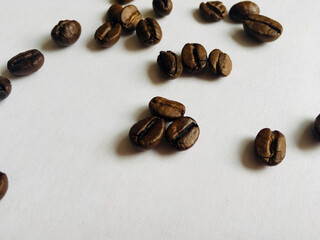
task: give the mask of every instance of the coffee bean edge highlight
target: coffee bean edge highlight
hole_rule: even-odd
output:
[[[149,103],[149,110],[152,115],[155,115],[162,118],[166,121],[172,121],[184,116],[186,110],[185,106],[181,103],[176,101],[157,96],[157,97],[152,98]]]
[[[143,20],[140,20],[136,28],[136,34],[140,42],[145,46],[151,46],[156,44],[160,42],[162,38],[162,31],[160,26],[158,22],[153,18],[147,18]]]
[[[171,0],[153,0],[153,2],[152,3],[154,12],[160,17],[163,17],[169,15],[171,13],[173,6],[173,4]]]
[[[11,81],[8,79],[4,77],[0,76],[0,102],[7,98],[10,94],[12,89]]]
[[[8,188],[9,185],[7,175],[4,173],[0,172],[0,200],[6,195]]]
[[[246,17],[250,14],[260,14],[260,10],[258,5],[256,3],[249,1],[243,1],[238,3],[237,3],[232,6],[229,12],[229,15],[231,19],[237,22],[239,22],[241,23],[246,20]]]
[[[75,20],[62,20],[52,29],[51,33],[51,37],[54,42],[58,45],[62,47],[67,47],[72,45],[80,38],[81,32],[82,31],[80,23]]]
[[[215,22],[220,20],[226,17],[227,13],[227,9],[223,4],[222,2],[218,1],[209,1],[207,2],[202,2],[199,6],[199,10],[202,17],[205,21],[210,22]]]

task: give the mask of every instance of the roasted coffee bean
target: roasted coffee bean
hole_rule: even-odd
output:
[[[119,17],[122,9],[122,5],[115,3],[117,4],[114,4],[108,9],[107,14],[106,21],[108,22],[110,21],[115,23],[119,22]]]
[[[95,35],[94,37],[96,42],[99,46],[106,47],[110,47],[114,45],[119,39],[121,35],[122,31],[122,28],[120,24],[118,23],[106,22],[108,23],[105,23],[96,30]]]
[[[183,67],[182,62],[180,57],[174,53],[170,51],[164,52],[166,51],[161,51],[157,59],[158,64],[164,76],[167,78],[173,79],[178,77],[182,74],[183,70]]]
[[[232,69],[232,62],[229,56],[225,53],[218,49],[214,49],[209,55],[209,59],[208,60],[210,69],[212,70],[215,75],[228,76],[230,73]]]
[[[42,66],[44,62],[44,56],[40,51],[36,49],[32,49],[25,52],[20,53],[9,60],[7,64],[7,67],[10,73],[11,73],[18,76],[27,75],[35,72],[39,70]]]
[[[198,73],[204,70],[207,64],[207,53],[205,49],[201,44],[193,43],[192,44],[188,43],[183,47],[181,55],[182,61],[184,68],[185,69],[189,72],[194,73]]]
[[[173,6],[172,1],[170,0],[153,0],[153,8],[156,14],[160,17],[162,17],[170,14],[172,10]]]
[[[154,45],[160,42],[160,41],[162,37],[162,31],[160,26],[157,21],[153,18],[146,18],[145,20],[141,20],[138,24],[136,29],[136,33],[138,38],[143,45],[148,46]]]
[[[184,116],[186,110],[184,105],[176,101],[165,99],[167,98],[159,97],[154,97],[149,103],[149,109],[151,113],[152,114],[161,117],[167,121],[171,121]]]
[[[167,142],[178,150],[180,151],[182,150],[186,150],[192,147],[196,142],[199,136],[200,132],[199,126],[197,124],[195,120],[189,117],[181,117],[174,121],[167,129],[165,134]]]
[[[151,116],[139,121],[131,127],[129,134],[129,137],[132,143],[138,146],[146,149],[155,147],[156,146],[160,143],[164,135],[165,131],[165,122],[162,118],[154,116]]]
[[[247,15],[246,19],[243,24],[244,28],[245,31],[251,36],[260,41],[265,42],[269,42],[274,41],[278,38],[279,38],[282,33],[283,29],[281,24],[276,21],[264,16],[251,14],[252,15]]]
[[[7,191],[8,187],[8,179],[5,173],[0,172],[0,200],[4,197]]]
[[[7,79],[7,78],[0,76],[0,101],[4,100],[11,92],[12,87],[11,84],[10,80]]]
[[[129,3],[133,1],[134,0],[118,0],[118,3],[123,5]]]
[[[75,43],[79,38],[81,34],[81,26],[77,21],[73,20],[62,20],[64,21],[59,21],[59,23],[52,29],[51,33],[51,37],[54,42],[60,46],[65,47],[69,46]]]
[[[124,7],[121,12],[119,17],[119,21],[124,29],[129,30],[127,31],[132,31],[136,30],[136,28],[139,22],[142,18],[141,14],[137,8],[133,5],[129,5],[125,7]]]
[[[320,141],[320,113],[315,120],[314,122],[314,126],[313,128],[315,137]]]
[[[286,152],[286,141],[285,137],[281,132],[277,131],[272,131],[268,128],[265,128],[260,131],[256,137],[255,142],[255,151],[258,158],[265,164],[269,166],[274,166],[278,164],[285,158]]]
[[[217,21],[223,19],[227,14],[227,10],[223,3],[219,1],[210,1],[206,3],[202,2],[199,7],[200,11],[201,14],[204,19],[205,20],[210,22],[215,21]]]
[[[259,14],[260,12],[258,5],[253,2],[249,1],[242,1],[232,6],[232,7],[229,12],[229,14],[230,18],[238,22],[242,22],[245,20],[246,20],[247,15],[252,14]]]

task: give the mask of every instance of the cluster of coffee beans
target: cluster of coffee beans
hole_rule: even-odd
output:
[[[183,48],[181,54],[181,59],[178,55],[171,51],[161,51],[157,59],[158,65],[161,71],[166,78],[171,79],[177,78],[181,75],[184,70],[190,73],[199,73],[203,71],[208,64],[212,72],[216,76],[228,76],[232,69],[232,62],[228,54],[224,53],[220,49],[215,49],[211,51],[208,59],[206,49],[202,45],[198,43],[187,43]]]
[[[181,103],[161,97],[154,97],[149,103],[149,108],[150,112],[153,116],[148,117],[139,121],[132,126],[129,132],[129,137],[132,143],[137,146],[145,149],[154,148],[160,144],[164,136],[167,142],[173,147],[180,151],[190,149],[196,142],[200,133],[199,127],[195,120],[190,117],[184,117],[185,111],[186,111],[185,106]],[[173,121],[166,129],[165,121]]]
[[[8,179],[5,173],[0,172],[0,201],[3,198],[7,191],[8,187]]]

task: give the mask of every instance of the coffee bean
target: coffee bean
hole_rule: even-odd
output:
[[[44,56],[40,51],[36,49],[32,49],[25,52],[20,53],[9,60],[7,64],[7,67],[10,73],[11,73],[18,76],[27,75],[35,72],[39,70],[42,66],[44,62]]]
[[[54,42],[60,46],[65,47],[69,46],[75,43],[79,38],[81,34],[81,26],[77,21],[73,20],[62,20],[64,21],[59,21],[59,23],[52,29],[51,33],[51,37]]]
[[[12,89],[10,80],[7,79],[7,78],[0,76],[0,101],[4,100],[11,92],[11,88]]]
[[[264,42],[269,42],[274,41],[278,38],[279,38],[282,33],[283,29],[281,24],[276,21],[265,16],[259,15],[249,14],[251,15],[247,15],[247,17],[243,24],[244,29],[249,35],[258,40]]]
[[[129,3],[133,1],[134,0],[118,0],[118,3],[123,5]]]
[[[0,172],[0,200],[4,197],[7,191],[8,187],[8,179],[5,173]]]
[[[170,14],[172,10],[173,6],[173,5],[171,0],[153,0],[152,5],[153,3],[153,8],[156,14],[160,17],[162,17]]]
[[[136,30],[136,32],[137,36],[141,43],[142,43],[146,46],[150,46],[159,43],[162,37],[162,31],[160,26],[157,21],[153,18],[146,18],[145,20],[141,20],[138,24]]]
[[[228,76],[230,73],[232,69],[232,62],[229,56],[225,53],[218,49],[214,49],[209,55],[209,59],[208,60],[210,69],[212,70],[215,75]]]
[[[120,24],[118,23],[106,22],[108,23],[105,23],[96,30],[95,35],[94,37],[96,42],[99,46],[106,47],[110,47],[114,45],[119,39],[121,35],[122,31],[122,28]]]
[[[204,19],[205,20],[210,22],[215,21],[217,21],[223,19],[227,14],[227,10],[223,3],[219,1],[210,1],[206,3],[202,2],[199,7],[200,11],[201,14]]]
[[[201,44],[193,43],[192,44],[188,43],[183,47],[181,55],[182,61],[184,68],[185,69],[189,72],[194,73],[198,73],[204,70],[207,64],[207,53],[205,49]]]
[[[183,70],[183,67],[182,62],[180,57],[174,53],[170,51],[164,52],[166,51],[161,51],[157,59],[158,64],[164,76],[167,78],[173,79],[178,77],[182,74]]]
[[[139,22],[142,18],[141,14],[137,8],[133,5],[127,5],[129,6],[124,7],[121,12],[119,17],[119,21],[124,29],[129,31],[133,31],[137,29],[136,28]]]
[[[122,5],[115,3],[117,4],[114,4],[108,9],[107,14],[106,21],[108,22],[110,21],[115,23],[119,22],[119,17],[122,9]]]
[[[152,114],[161,117],[167,121],[171,121],[184,116],[186,110],[184,105],[176,101],[165,99],[167,98],[159,97],[154,97],[149,103],[149,109],[151,113]]]
[[[265,164],[269,166],[274,166],[278,164],[285,158],[286,152],[286,141],[285,137],[281,132],[277,131],[272,131],[268,128],[265,128],[260,131],[256,137],[255,142],[255,151],[258,158]]]
[[[173,122],[167,129],[165,134],[167,142],[178,150],[186,150],[192,147],[196,142],[199,136],[200,132],[199,126],[197,124],[195,120],[189,117],[181,117]]]
[[[313,128],[315,137],[320,141],[320,114],[319,114],[316,119],[315,119]]]
[[[162,118],[154,116],[151,116],[139,121],[131,127],[129,134],[129,137],[132,143],[138,146],[146,149],[155,147],[156,146],[160,143],[164,135],[165,131],[165,122]]]
[[[229,12],[229,14],[230,18],[238,22],[242,22],[246,20],[247,15],[252,14],[259,14],[260,12],[258,5],[253,2],[249,1],[242,1],[232,6],[232,7]]]

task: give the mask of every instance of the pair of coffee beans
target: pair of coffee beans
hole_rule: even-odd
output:
[[[1,172],[0,173],[0,200],[4,197],[8,189],[8,179],[6,174]]]
[[[190,149],[196,142],[200,133],[199,127],[195,120],[190,117],[185,117],[184,115],[186,110],[184,105],[181,103],[161,97],[154,97],[149,103],[149,108],[150,112],[153,116],[148,117],[139,121],[133,125],[129,132],[129,137],[132,143],[135,145],[145,149],[153,148],[159,145],[164,137],[169,144],[170,145],[180,151]],[[173,121],[166,130],[165,121]]]
[[[62,47],[67,47],[75,43],[79,38],[81,34],[81,25],[75,20],[62,20],[52,29],[51,33],[51,37],[54,42],[58,45]]]

